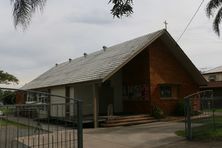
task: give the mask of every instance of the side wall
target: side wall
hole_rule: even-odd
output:
[[[150,52],[150,86],[151,104],[154,105],[158,106],[163,109],[166,113],[173,113],[176,105],[179,99],[183,99],[183,97],[187,95],[195,92],[198,91],[199,87],[193,80],[189,74],[188,73],[176,59],[172,54],[170,54],[163,42],[159,39],[153,43],[149,48]],[[161,99],[160,96],[160,91],[159,84],[174,84],[178,85],[178,98],[170,99]]]
[[[54,117],[65,117],[65,107],[64,102],[65,104],[65,99],[63,98],[52,96],[50,98],[50,104],[53,104],[50,107],[51,116]],[[55,95],[64,96],[65,96],[65,86],[57,86],[59,87],[54,87],[50,88],[51,94]]]
[[[74,100],[70,100],[70,104],[72,104],[68,107],[70,107],[70,116],[73,116],[74,112],[75,112],[75,114],[76,116],[76,111],[75,111],[74,110]],[[79,98],[75,98],[74,93],[74,88],[72,85],[70,88],[70,93],[69,91],[70,95],[69,93],[70,98],[78,99]]]
[[[210,80],[210,77],[215,77],[215,81],[222,81],[222,73],[211,73],[207,74],[203,74],[204,78],[208,81]]]
[[[83,114],[86,115],[92,115],[93,113],[93,85],[91,84],[78,84],[73,86],[74,88],[74,98],[78,99],[83,100]]]
[[[68,87],[69,91],[69,97],[72,98],[83,100],[83,115],[89,115],[93,114],[93,93],[92,84],[75,84],[77,85],[70,86]],[[65,107],[66,99],[58,97],[52,96],[50,98],[51,109],[50,107],[50,115],[53,117],[65,117],[66,115],[66,109]],[[48,88],[50,89],[50,93],[54,95],[65,96],[66,96],[66,89],[65,85],[61,86],[53,87]],[[69,115],[72,116],[73,116],[73,105],[74,101],[72,100],[70,100],[70,106],[66,106],[67,107],[69,107]],[[76,114],[76,111],[75,112]]]
[[[113,99],[114,105],[114,113],[119,113],[123,111],[123,106],[122,102],[123,104],[122,100],[123,102],[122,97],[122,71],[117,72],[114,76],[112,76],[110,80],[111,82],[111,86],[112,86],[114,90],[112,91],[114,92],[113,97],[114,101]]]
[[[69,87],[69,96],[72,98],[79,99],[83,100],[83,114],[85,115],[89,115],[93,114],[93,97],[92,84],[78,84]],[[62,98],[51,96],[50,101],[51,105],[52,103],[51,110],[51,116],[64,117],[65,117],[65,100],[66,99]],[[56,87],[52,87],[50,88],[51,92],[51,94],[63,96],[67,95],[66,94],[66,90],[65,86],[60,86]],[[71,99],[70,102],[72,105],[69,106],[70,110],[69,109],[71,117],[73,114],[73,102]]]

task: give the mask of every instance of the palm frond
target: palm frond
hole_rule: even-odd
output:
[[[211,1],[207,4],[206,11],[207,15],[209,18],[213,16],[213,13],[215,9],[219,8],[222,4],[222,0],[209,0]]]
[[[27,27],[31,20],[32,14],[38,9],[42,10],[46,2],[46,0],[11,0],[11,1],[13,5],[13,11],[14,23],[15,27],[19,25],[19,24],[23,26],[25,28]]]
[[[121,17],[125,15],[125,16],[129,16],[133,13],[133,9],[132,4],[133,6],[133,0],[111,0],[108,2],[113,4],[113,8],[111,9],[111,13],[113,16],[114,17],[120,18]]]
[[[222,20],[222,7],[221,7],[218,12],[216,16],[215,17],[213,24],[213,29],[218,36],[220,36],[220,24]]]

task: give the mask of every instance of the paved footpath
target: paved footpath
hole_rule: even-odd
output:
[[[174,122],[157,122],[155,123],[139,125],[124,127],[106,128],[90,129],[84,129],[84,148],[140,148],[200,148],[198,147],[205,148],[222,148],[222,142],[216,142],[218,143],[213,142],[209,143],[210,142],[190,142],[181,137],[176,136],[174,132],[178,130],[184,129],[184,123]]]

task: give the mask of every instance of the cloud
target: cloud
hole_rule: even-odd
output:
[[[78,13],[78,14],[74,12],[75,13],[72,13],[67,17],[64,19],[68,22],[73,23],[80,23],[101,25],[105,25],[114,23],[116,21],[112,18],[111,14],[107,13],[107,11],[105,10],[93,10],[91,11],[84,12]]]
[[[135,1],[134,9],[135,13],[131,17],[120,19],[114,19],[110,13],[111,5],[108,5],[108,0],[99,0],[95,1],[89,0],[80,1],[74,0],[55,0],[48,1],[43,13],[36,13],[33,17],[32,21],[29,27],[25,32],[14,29],[12,17],[12,7],[9,1],[0,1],[0,15],[1,19],[0,24],[0,68],[17,76],[21,80],[21,85],[28,82],[55,65],[55,63],[60,63],[68,60],[68,58],[75,58],[81,56],[85,52],[89,53],[101,49],[103,45],[109,46],[155,31],[164,27],[163,21],[168,20],[168,30],[176,40],[184,29],[189,20],[197,8],[201,0],[197,1],[189,0],[185,1],[171,0],[164,1],[160,0],[153,1],[141,0]],[[207,19],[203,6],[183,37],[179,43],[182,48],[192,60],[197,67],[208,67],[217,66],[222,63],[221,57],[222,53],[221,48],[222,44],[221,40],[212,32],[212,20]]]

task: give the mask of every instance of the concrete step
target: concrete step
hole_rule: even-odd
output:
[[[100,125],[103,127],[110,127],[123,126],[127,126],[134,125],[143,124],[150,123],[158,121],[154,119],[152,120],[145,120],[139,121],[127,122],[123,122],[115,123],[108,124],[106,123]]]
[[[150,115],[142,114],[138,115],[134,115],[120,116],[113,116],[115,117],[111,119],[113,120],[115,120],[126,119],[139,118],[148,117],[152,117]]]
[[[127,126],[131,125],[142,124],[149,123],[157,121],[157,120],[152,117],[148,115],[133,115],[129,116],[123,116],[115,117],[112,119],[106,120],[105,123],[101,124],[102,127],[108,127],[123,126]]]
[[[152,117],[148,116],[150,117],[139,117],[125,118],[114,119],[108,120],[105,122],[109,124],[110,123],[111,124],[112,123],[127,122],[141,121],[144,120],[151,120],[154,118]]]

